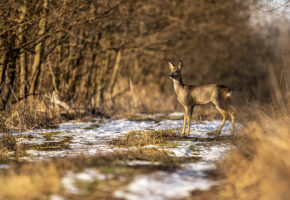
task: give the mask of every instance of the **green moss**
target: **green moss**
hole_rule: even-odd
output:
[[[68,136],[65,136],[62,141],[56,142],[46,142],[42,144],[28,144],[24,145],[25,150],[31,150],[48,151],[55,151],[64,149],[68,149],[70,148],[69,145],[71,142],[72,137]]]
[[[44,133],[41,135],[49,136],[53,136],[57,135],[61,133],[61,131],[55,131],[51,132]]]
[[[199,152],[199,148],[195,145],[191,145],[187,148],[190,148],[188,149],[194,152]]]
[[[52,131],[54,132],[50,132],[44,133],[42,134],[46,141],[50,141],[53,140],[53,136],[56,136],[62,132],[60,131]]]
[[[165,146],[169,148],[174,148],[178,147],[178,143],[170,141],[167,141],[163,144],[158,144],[161,146]]]

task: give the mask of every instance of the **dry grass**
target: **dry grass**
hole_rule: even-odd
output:
[[[17,159],[19,156],[24,154],[24,150],[23,145],[22,145],[16,141],[16,137],[14,136],[10,133],[5,133],[7,134],[2,134],[4,135],[0,137],[0,161],[6,161],[13,157]],[[13,152],[12,154],[9,152]]]
[[[68,111],[62,107],[51,102],[47,97],[43,96],[37,96],[33,97],[31,96],[13,104],[9,104],[6,108],[6,110],[0,110],[0,132],[5,132],[16,131],[20,132],[28,130],[32,130],[38,128],[57,128],[58,124],[64,121],[72,120],[87,121],[94,121],[97,115],[99,118],[108,117],[100,113],[92,113],[92,110],[77,107],[76,109],[72,109]],[[103,121],[97,121],[96,126],[100,125]]]
[[[142,147],[146,145],[154,145],[163,144],[167,142],[168,141],[173,141],[185,139],[181,136],[175,134],[173,129],[167,129],[165,130],[156,130],[136,131],[131,131],[124,137],[119,138],[121,139],[116,139],[111,142],[113,144],[122,147],[128,147],[133,146],[138,147]]]
[[[5,174],[6,175],[1,175],[0,188],[1,186],[0,195],[0,199],[14,200],[27,199],[47,199],[50,194],[60,191],[60,178],[58,173],[58,169],[52,163],[48,164],[35,164],[33,165],[31,164],[23,166],[20,171],[21,172],[16,172],[12,170]]]
[[[244,135],[237,144],[237,148],[226,160],[222,167],[226,176],[223,189],[221,193],[225,198],[234,199],[242,199],[246,200],[253,199],[259,199],[268,200],[275,199],[279,200],[290,199],[290,159],[290,132],[289,117],[286,118],[274,120],[270,118],[264,118],[261,123],[253,122],[246,126],[242,133]]]
[[[173,141],[192,141],[213,142],[211,143],[218,142],[231,143],[235,141],[236,140],[236,136],[235,135],[229,136],[221,136],[213,138],[196,138],[186,137],[180,134],[178,130],[178,134],[174,132],[178,129],[163,129],[164,130],[153,130],[135,131],[131,131],[126,134],[126,135],[119,138],[111,141],[110,144],[116,145],[116,146],[129,148],[130,147],[135,147],[140,148],[147,145],[161,145],[174,147],[177,144],[171,143],[169,142]]]

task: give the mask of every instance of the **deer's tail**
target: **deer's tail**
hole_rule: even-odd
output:
[[[219,86],[221,93],[221,97],[225,100],[231,99],[230,98],[232,94],[232,91],[229,87],[222,85]]]

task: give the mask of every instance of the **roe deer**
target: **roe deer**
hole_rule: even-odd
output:
[[[225,122],[228,115],[230,116],[231,120],[231,133],[234,134],[234,112],[232,108],[228,103],[228,101],[231,95],[231,89],[225,86],[216,84],[196,85],[198,86],[192,85],[185,85],[183,84],[181,72],[183,64],[181,60],[176,68],[170,61],[169,63],[169,67],[171,71],[170,77],[173,81],[174,89],[178,99],[179,103],[183,106],[185,110],[183,127],[181,135],[185,134],[186,125],[186,121],[188,122],[187,137],[190,132],[190,125],[191,117],[193,110],[194,106],[211,103],[213,103],[218,111],[220,112],[223,118],[221,125],[218,129],[217,133],[220,134]]]

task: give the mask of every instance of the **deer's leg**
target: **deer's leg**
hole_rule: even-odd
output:
[[[193,107],[190,107],[188,110],[187,116],[188,124],[187,134],[185,135],[189,136],[190,130],[190,126],[192,113],[193,111]]]
[[[222,122],[219,128],[218,129],[218,134],[220,134],[222,129],[224,125],[228,114],[227,111],[226,111],[219,106],[219,104],[215,103],[214,104],[216,105],[216,109],[220,112],[223,118]]]
[[[184,110],[185,108],[184,119],[183,127],[181,135],[184,135],[185,133],[186,124],[187,118],[188,109],[185,107]]]
[[[228,110],[228,113],[231,119],[231,134],[234,134],[234,123],[235,121],[234,112],[230,110],[229,112]]]

